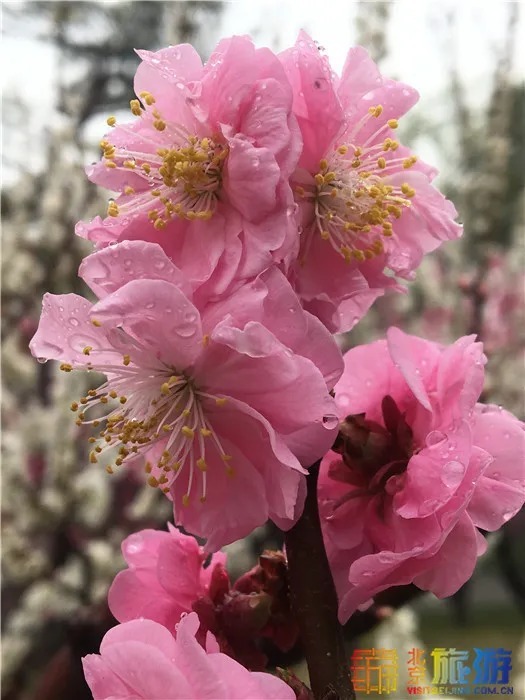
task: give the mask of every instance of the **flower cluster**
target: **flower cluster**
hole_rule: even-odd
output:
[[[173,500],[176,522],[194,534],[206,537],[210,551],[245,535],[270,517],[283,528],[291,526],[301,511],[304,494],[304,468],[325,454],[335,438],[335,405],[330,393],[342,370],[342,359],[330,331],[349,329],[380,293],[397,284],[391,272],[408,278],[424,254],[460,232],[453,206],[430,184],[433,173],[394,138],[397,120],[417,99],[413,89],[383,78],[364,50],[351,50],[341,78],[335,76],[315,43],[302,33],[295,47],[277,56],[267,49],[256,49],[246,36],[222,40],[204,66],[192,46],[182,45],[153,53],[143,50],[135,81],[136,98],[129,104],[136,121],[120,125],[110,116],[112,130],[102,142],[103,159],[87,171],[93,181],[120,193],[109,205],[107,219],[78,224],[77,233],[93,241],[99,249],[81,264],[80,274],[100,300],[93,305],[76,295],[46,296],[40,326],[30,346],[35,356],[60,360],[64,372],[80,369],[105,373],[108,381],[71,405],[78,422],[98,429],[92,439],[91,462],[102,462],[109,472],[143,457],[150,485],[159,487]]]
[[[286,650],[296,642],[297,626],[291,618],[283,578],[284,558],[266,558],[231,589],[223,554],[205,557],[271,519],[284,531],[295,524],[304,506],[307,467],[324,457],[319,493],[325,538],[341,602],[341,620],[383,588],[411,581],[440,595],[450,594],[469,576],[485,541],[475,528],[494,529],[516,512],[523,502],[523,483],[506,444],[517,450],[522,428],[510,415],[476,405],[484,378],[481,346],[466,337],[447,350],[392,329],[387,342],[352,350],[344,360],[332,333],[352,329],[378,296],[412,278],[424,255],[461,234],[454,206],[431,184],[436,171],[420,161],[397,138],[398,119],[417,101],[415,90],[383,76],[362,48],[351,49],[341,76],[336,76],[319,47],[303,32],[294,47],[277,55],[241,36],[221,41],[206,64],[188,44],[140,54],[129,125],[109,117],[101,162],[87,169],[90,180],[117,193],[104,217],[77,224],[76,233],[94,243],[95,251],[82,262],[79,273],[96,297],[94,303],[74,294],[45,296],[40,324],[30,346],[36,358],[58,360],[62,370],[102,373],[107,379],[70,405],[78,425],[92,427],[90,461],[112,473],[120,469],[145,470],[148,483],[172,500],[176,525],[206,540],[204,548],[171,526],[169,532],[141,531],[124,541],[123,552],[129,568],[117,575],[109,594],[110,608],[121,624],[106,635],[99,655],[85,658],[86,676],[95,698],[290,698],[295,694],[283,681],[245,669],[263,667],[266,659],[251,639],[258,633]]]
[[[480,344],[470,335],[447,347],[406,334],[392,327],[385,340],[352,349],[345,354],[345,372],[336,387],[336,400],[342,424],[340,434],[332,450],[322,459],[319,498],[325,542],[340,600],[339,617],[345,622],[358,607],[368,602],[376,593],[396,585],[411,583],[442,598],[454,594],[472,575],[477,557],[486,550],[486,542],[479,530],[496,531],[519,511],[525,500],[525,477],[522,458],[525,453],[525,425],[499,406],[477,404],[483,385],[485,358]]]

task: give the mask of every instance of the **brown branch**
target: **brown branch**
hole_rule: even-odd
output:
[[[337,597],[323,542],[317,504],[317,483],[319,462],[311,467],[307,478],[307,493],[304,511],[296,525],[285,534],[291,601],[291,605],[299,624],[301,641],[307,661],[311,686],[316,700],[356,700],[349,672],[349,660],[345,649],[342,629],[337,618]]]

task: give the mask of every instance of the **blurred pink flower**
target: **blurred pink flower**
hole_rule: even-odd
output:
[[[111,612],[120,623],[144,617],[162,624],[175,634],[175,627],[183,613],[191,612],[193,604],[199,597],[209,595],[211,582],[216,568],[223,570],[226,564],[226,554],[216,552],[207,567],[202,568],[207,556],[194,537],[184,535],[168,523],[169,531],[153,530],[142,530],[127,537],[122,544],[122,551],[129,568],[118,573],[109,591],[108,601]]]
[[[119,625],[108,632],[102,641],[99,655],[92,654],[83,658],[84,675],[95,700],[230,700],[234,699],[243,700],[295,700],[295,693],[285,682],[267,673],[251,672],[229,657],[219,652],[217,642],[209,633],[205,651],[195,638],[200,623],[195,612],[182,617],[178,626],[176,640],[166,628],[151,620],[136,620]]]
[[[81,265],[80,274],[101,300],[94,305],[74,294],[45,296],[39,328],[30,345],[34,356],[62,361],[63,370],[97,370],[107,375],[107,381],[71,407],[80,411],[77,424],[103,425],[98,446],[94,444],[90,459],[95,463],[116,447],[119,454],[108,470],[134,460],[140,453],[148,459],[149,484],[159,487],[173,499],[176,522],[194,534],[207,537],[209,551],[241,537],[271,517],[283,529],[291,526],[302,510],[304,491],[303,465],[309,465],[324,454],[335,438],[333,420],[324,425],[323,418],[334,414],[335,404],[329,393],[342,372],[342,356],[333,338],[320,322],[302,309],[286,278],[274,267],[225,300],[199,307],[194,304],[179,271],[156,244],[129,240],[89,256]],[[99,405],[110,410],[106,416],[87,419],[85,411]]]
[[[386,340],[351,349],[345,356],[345,373],[335,388],[341,432],[333,450],[322,460],[319,495],[326,544],[340,600],[340,619],[345,622],[357,607],[368,602],[377,593],[392,586],[412,583],[441,597],[453,594],[471,577],[478,556],[485,551],[485,540],[476,528],[495,531],[520,510],[525,500],[525,475],[522,462],[525,451],[525,425],[501,408],[476,403],[483,387],[485,358],[480,343],[474,342],[474,336],[463,337],[448,348],[404,333],[391,327]]]
[[[294,110],[300,126],[304,144],[298,168],[292,178],[300,210],[299,215],[303,229],[298,261],[290,275],[305,307],[320,318],[333,331],[349,330],[366,312],[375,299],[388,288],[400,288],[393,277],[384,274],[387,270],[409,280],[425,254],[439,247],[443,241],[458,238],[462,228],[454,222],[457,210],[430,183],[437,172],[419,161],[396,138],[397,119],[410,109],[419,97],[413,88],[383,77],[364,49],[357,47],[350,50],[340,79],[332,72],[328,60],[307,34],[302,31],[294,47],[283,52],[280,57],[294,92]]]
[[[109,202],[108,219],[78,224],[76,232],[100,245],[119,240],[140,238],[161,243],[172,259],[197,281],[203,282],[227,259],[229,268],[236,267],[236,280],[256,275],[297,246],[297,229],[294,217],[294,201],[289,179],[297,163],[301,147],[301,137],[292,108],[292,92],[279,59],[267,48],[256,49],[247,36],[222,39],[204,67],[194,48],[184,43],[155,52],[137,51],[142,61],[135,76],[135,91],[140,100],[131,100],[131,112],[139,118],[131,124],[116,125],[113,116],[107,121],[114,129],[102,142],[103,158],[99,164],[88,168],[88,175],[93,182],[120,193],[116,201]]]

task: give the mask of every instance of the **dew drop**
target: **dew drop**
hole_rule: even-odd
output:
[[[329,414],[323,417],[323,426],[328,429],[331,430],[337,427],[339,423],[339,421],[338,417],[334,414]]]
[[[70,318],[69,319],[69,324],[72,326],[77,327],[79,326],[79,322],[77,318],[73,317],[72,317]]]
[[[447,438],[446,434],[440,431],[434,430],[429,433],[426,438],[425,443],[429,447],[441,444]]]
[[[177,326],[173,329],[176,335],[183,338],[189,338],[193,337],[196,333],[197,329],[196,325],[193,323],[184,323]]]
[[[144,545],[143,538],[141,534],[131,534],[127,539],[124,547],[126,554],[137,554],[143,549]]]
[[[189,311],[184,314],[184,318],[185,322],[190,323],[195,323],[198,317],[197,313],[193,311]]]
[[[47,363],[48,359],[44,357],[38,357],[37,360],[38,363],[43,364]]]
[[[155,306],[154,302],[147,302],[149,303],[145,304],[145,308],[149,310],[153,309]]]
[[[452,460],[443,466],[443,471],[441,475],[441,480],[446,487],[453,488],[457,488],[463,478],[465,471],[465,466],[458,461]]]

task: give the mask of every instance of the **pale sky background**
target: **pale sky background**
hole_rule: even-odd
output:
[[[382,72],[417,87],[422,99],[414,111],[421,110],[422,114],[439,114],[447,100],[448,69],[451,49],[456,54],[458,67],[471,104],[482,104],[488,94],[497,51],[504,39],[509,3],[498,0],[398,0],[392,4],[388,35],[389,55],[382,65]],[[214,25],[205,27],[205,35],[211,47],[221,36],[243,33],[251,34],[258,45],[267,45],[277,51],[292,44],[301,28],[307,30],[326,50],[336,71],[342,67],[346,51],[356,41],[355,20],[357,4],[348,0],[235,0],[226,3],[221,17]],[[30,37],[35,28],[17,24],[15,32],[7,21],[0,48],[1,82],[3,95],[18,95],[29,106],[23,125],[23,133],[14,133],[11,127],[4,128],[3,147],[7,162],[3,169],[4,180],[10,181],[14,173],[9,163],[16,159],[15,148],[24,136],[29,162],[38,166],[38,149],[45,127],[57,119],[53,114],[53,79],[57,69],[57,56],[52,46]],[[515,63],[516,79],[525,77],[525,5],[519,2],[522,6],[516,44]],[[88,134],[96,140],[105,131],[103,115],[90,125]],[[445,17],[452,9],[456,18],[453,36],[449,34]],[[420,154],[427,158],[438,158],[427,142]],[[29,149],[27,145],[27,132],[31,135]],[[15,2],[1,3],[13,6]]]

